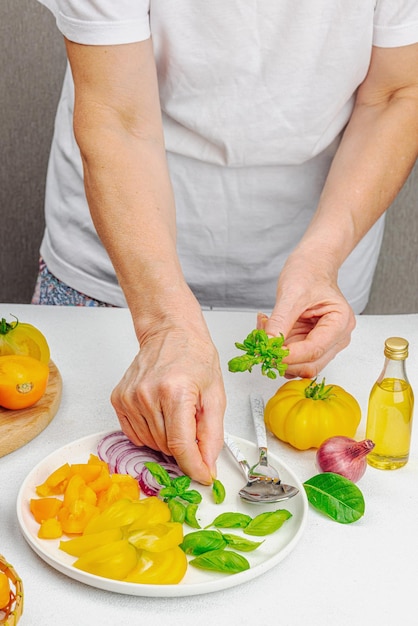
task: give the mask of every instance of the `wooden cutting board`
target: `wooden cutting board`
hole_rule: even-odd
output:
[[[4,456],[17,449],[25,445],[43,431],[54,417],[60,405],[62,389],[62,379],[59,370],[51,360],[49,364],[50,372],[47,388],[42,398],[34,406],[19,410],[11,410],[0,407],[0,457]]]

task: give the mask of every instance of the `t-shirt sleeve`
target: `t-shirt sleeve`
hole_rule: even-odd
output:
[[[150,37],[149,8],[150,0],[37,0],[42,4],[46,6],[54,15],[59,29],[65,37],[74,42],[89,45],[108,45],[130,43],[147,39]]]
[[[379,47],[395,47],[413,44],[418,42],[418,0],[377,0],[375,11],[374,27],[373,44]]]

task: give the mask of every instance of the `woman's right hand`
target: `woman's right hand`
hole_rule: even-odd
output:
[[[223,444],[223,420],[226,404],[226,399],[218,354],[204,325],[199,328],[175,326],[159,329],[142,338],[140,351],[113,392],[112,401],[123,431],[136,445],[145,445],[173,456],[185,474],[203,484],[211,484],[216,474],[216,461]]]

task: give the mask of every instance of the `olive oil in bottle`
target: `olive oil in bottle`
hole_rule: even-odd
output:
[[[408,341],[399,337],[392,337],[386,340],[384,351],[385,361],[383,369],[372,389],[369,398],[366,433],[366,438],[371,440],[375,443],[375,447],[367,456],[367,463],[375,468],[388,470],[400,468],[408,462],[412,425],[414,398],[413,391],[407,377],[405,363],[408,353]]]

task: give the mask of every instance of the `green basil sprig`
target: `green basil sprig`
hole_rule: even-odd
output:
[[[187,524],[195,528],[201,528],[197,518],[197,508],[202,499],[201,493],[194,489],[189,489],[191,482],[190,477],[183,475],[171,478],[166,469],[156,462],[146,462],[145,465],[153,476],[162,487],[159,492],[159,496],[168,504],[171,512],[171,521],[176,521]]]
[[[242,343],[238,342],[235,343],[236,348],[245,352],[245,354],[231,359],[228,363],[229,372],[242,372],[247,371],[251,372],[254,365],[261,364],[261,373],[272,379],[277,379],[276,370],[282,377],[287,369],[287,364],[282,363],[282,359],[289,354],[289,350],[283,348],[284,339],[283,335],[276,337],[269,337],[263,329],[254,329],[246,338]]]
[[[305,482],[304,486],[307,496],[309,502],[315,509],[339,523],[345,524],[352,523],[360,519],[364,515],[365,509],[365,503],[363,495],[358,486],[348,479],[338,474],[330,472],[326,472],[314,476]]]

